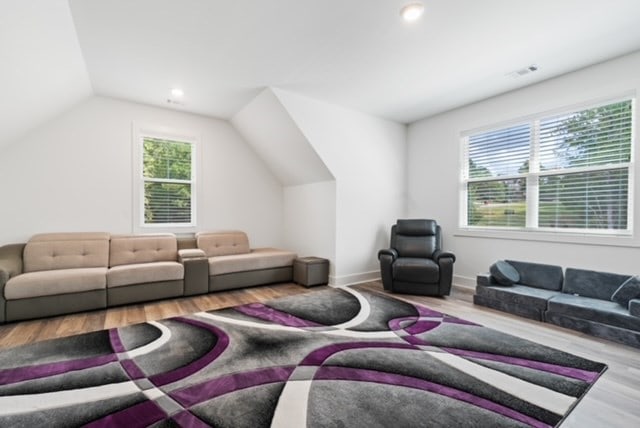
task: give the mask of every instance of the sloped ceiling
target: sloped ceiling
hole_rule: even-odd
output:
[[[0,3],[0,78],[4,85],[4,95],[0,100],[0,147],[63,111],[92,93],[222,118],[231,118],[266,87],[278,88],[396,121],[406,123],[640,49],[640,0],[549,0],[527,1],[499,0],[423,0],[426,10],[422,19],[411,24],[400,20],[399,10],[408,0],[5,0]],[[179,104],[167,103],[171,87],[179,86],[186,92]],[[510,72],[535,64],[539,71],[515,79]]]
[[[185,92],[181,109],[229,119],[266,87],[279,88],[399,122],[406,123],[640,49],[640,0],[541,0],[533,1],[493,0],[423,0],[426,10],[422,19],[412,23],[403,22],[398,12],[407,0],[69,0],[93,87],[98,94],[166,106],[170,88],[180,86]],[[517,79],[508,74],[535,63],[540,70]]]
[[[333,180],[333,176],[271,89],[267,88],[257,96],[232,118],[231,122],[267,165],[271,171],[284,186],[291,186]]]
[[[3,95],[0,99],[0,148],[34,128],[66,110],[78,102],[92,94],[92,89],[71,16],[67,0],[7,0],[0,3],[0,80],[3,84]]]

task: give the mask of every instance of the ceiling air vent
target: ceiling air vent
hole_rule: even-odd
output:
[[[509,76],[515,78],[521,77],[525,75],[529,74],[538,70],[538,66],[533,64],[531,65],[511,72],[507,74]]]

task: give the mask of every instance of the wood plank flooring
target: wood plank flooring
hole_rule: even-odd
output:
[[[640,427],[640,350],[589,336],[573,331],[473,305],[471,291],[456,287],[451,297],[437,298],[393,294],[394,297],[425,305],[437,310],[484,325],[491,328],[607,364],[609,368],[562,424],[562,428],[604,427],[611,428]],[[325,287],[305,288],[291,283],[227,291],[200,296],[125,306],[104,310],[8,324],[0,326],[0,349],[39,341],[202,311],[210,310],[296,294],[317,292]],[[380,283],[376,281],[358,285],[353,288],[385,294]]]

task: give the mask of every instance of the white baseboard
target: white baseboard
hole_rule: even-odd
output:
[[[365,272],[340,276],[329,276],[329,285],[334,286],[347,286],[370,281],[380,280],[380,271],[368,271],[370,272]],[[469,277],[458,275],[454,275],[453,280],[453,285],[459,287],[471,290],[474,290],[476,285],[476,277]]]
[[[458,275],[454,275],[453,280],[453,285],[459,287],[472,290],[475,290],[476,282],[476,278],[474,277],[469,277]]]
[[[377,280],[381,279],[379,270],[375,270],[377,271],[372,271],[352,274],[340,276],[329,276],[329,285],[334,286],[346,286],[353,285],[359,283]]]

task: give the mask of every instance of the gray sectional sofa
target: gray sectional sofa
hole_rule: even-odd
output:
[[[179,240],[172,234],[134,235],[112,235],[103,232],[91,233],[52,233],[35,235],[26,243],[0,246],[0,323],[65,314],[139,302],[176,297],[197,295],[219,290],[281,282],[291,282],[293,277],[292,267],[297,255],[289,251],[274,249],[250,249],[247,235],[239,231],[201,232],[194,238],[183,238]]]
[[[562,267],[535,263],[508,260],[497,267],[508,268],[506,275],[492,267],[492,273],[478,275],[474,303],[514,314],[535,320],[554,324],[635,347],[640,348],[640,281],[634,276],[580,269],[568,268],[563,272]]]

